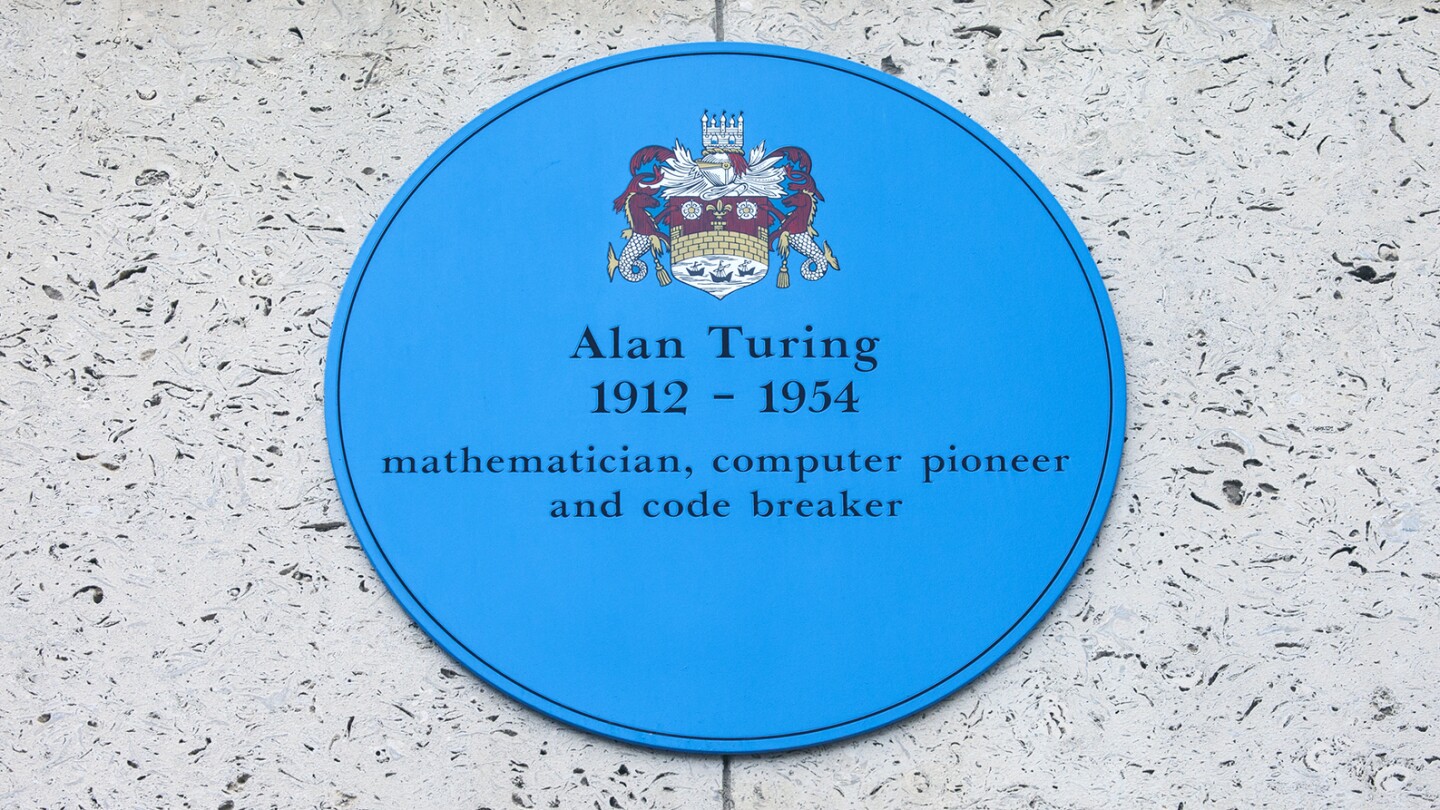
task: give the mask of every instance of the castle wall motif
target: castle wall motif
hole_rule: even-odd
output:
[[[789,260],[792,251],[801,254],[799,269],[803,278],[814,282],[839,265],[828,244],[816,240],[815,220],[818,204],[824,200],[812,178],[809,152],[795,145],[767,152],[763,142],[746,152],[743,113],[713,115],[707,111],[701,115],[701,153],[698,159],[677,139],[673,147],[645,146],[630,158],[631,179],[613,207],[625,215],[628,226],[621,232],[625,242],[618,256],[610,246],[607,272],[634,283],[645,279],[653,263],[657,282],[663,287],[676,280],[721,299],[770,275],[772,253],[779,253],[776,288],[790,287]],[[662,255],[670,254],[670,270],[664,267]]]

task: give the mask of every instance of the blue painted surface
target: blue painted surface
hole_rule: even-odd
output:
[[[412,617],[463,665],[522,703],[595,733],[652,746],[702,752],[757,752],[823,743],[885,725],[949,695],[1011,649],[1043,616],[1079,567],[1102,521],[1117,474],[1125,422],[1121,350],[1104,288],[1079,235],[1051,196],[1015,156],[969,119],[917,89],[860,65],[789,48],[719,43],[644,50],[577,67],[525,90],[464,127],[419,168],[380,217],[359,254],[338,305],[327,366],[327,426],[336,478],[349,518],[381,577]],[[623,247],[611,202],[630,179],[628,160],[638,147],[681,140],[699,155],[699,112],[744,109],[748,146],[797,144],[809,152],[824,200],[814,224],[842,264],[816,283],[793,276],[787,290],[766,279],[720,300],[683,285],[607,278],[605,246]],[[384,474],[385,456],[558,454],[619,453],[623,444],[634,454],[675,454],[694,472],[680,475]],[[741,325],[747,335],[879,337],[874,370],[859,372],[850,361],[717,359],[711,325]],[[895,473],[831,473],[800,484],[791,475],[715,473],[715,455],[850,453],[903,456]],[[788,380],[854,382],[858,413],[760,414],[760,384]],[[895,518],[752,518],[751,490],[773,499],[854,496],[904,500]],[[595,414],[593,385],[603,381],[687,381],[687,414]],[[1064,473],[952,473],[923,484],[922,455],[950,453],[1069,455]],[[586,325],[607,345],[611,325],[629,336],[680,336],[684,360],[572,359]],[[644,519],[639,508],[649,497],[691,499],[703,489],[734,504],[730,518]],[[618,518],[550,518],[551,500],[603,499],[619,489],[626,514]]]

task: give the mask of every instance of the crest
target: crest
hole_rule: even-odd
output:
[[[790,287],[789,262],[793,252],[800,255],[799,273],[814,282],[839,265],[827,242],[818,240],[814,224],[818,207],[824,200],[811,175],[811,157],[799,146],[786,146],[767,152],[763,141],[747,152],[744,146],[744,115],[702,113],[702,150],[698,158],[677,139],[673,148],[654,145],[641,148],[630,158],[630,181],[614,203],[614,210],[625,215],[627,226],[622,232],[623,246],[617,257],[613,244],[609,249],[608,273],[630,282],[642,282],[654,264],[656,281],[663,287],[676,280],[721,299],[768,276],[773,252],[780,256],[775,285],[782,289]],[[668,253],[671,267],[667,272],[661,257]]]

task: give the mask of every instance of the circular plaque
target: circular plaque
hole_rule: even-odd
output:
[[[1013,154],[971,120],[918,89],[856,64],[793,49],[718,43],[638,51],[574,68],[516,94],[457,132],[415,172],[383,213],[359,253],[338,305],[327,362],[327,427],[337,486],[356,533],[384,582],[417,623],[464,666],[517,701],[580,728],[643,745],[702,752],[758,752],[822,743],[880,727],[940,700],[985,670],[1036,626],[1080,566],[1105,514],[1117,474],[1125,422],[1121,349],[1105,290],[1079,234],[1048,192]]]

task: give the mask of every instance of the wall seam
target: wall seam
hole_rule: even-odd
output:
[[[731,774],[731,757],[728,755],[722,755],[722,774],[721,795],[722,805],[721,810],[732,810],[735,806],[732,793]]]

